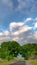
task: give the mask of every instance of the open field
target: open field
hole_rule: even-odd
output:
[[[37,65],[37,60],[30,60],[29,62],[33,65]]]

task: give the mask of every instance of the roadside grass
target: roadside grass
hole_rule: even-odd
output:
[[[20,58],[16,58],[9,61],[7,60],[0,60],[0,65],[6,65],[17,62],[17,61],[24,60],[22,57],[22,59]]]
[[[29,60],[29,62],[33,65],[37,65],[37,60]]]
[[[7,65],[11,63],[13,63],[17,60],[14,59],[9,61],[5,60],[0,60],[0,65]]]
[[[9,61],[7,60],[0,60],[0,65],[6,65],[17,62],[17,61],[24,60],[23,58],[16,58]],[[28,61],[33,65],[37,65],[37,60],[25,60]]]

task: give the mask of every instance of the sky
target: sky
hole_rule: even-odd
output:
[[[20,44],[31,43],[37,43],[37,0],[0,0],[0,43],[4,42],[5,41],[14,41],[12,40],[19,42]]]

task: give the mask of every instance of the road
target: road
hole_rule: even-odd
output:
[[[25,65],[33,65],[27,61],[25,61]]]
[[[16,63],[10,64],[8,65],[33,65],[31,64],[27,61],[17,61]]]

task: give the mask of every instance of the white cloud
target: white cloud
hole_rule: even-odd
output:
[[[9,27],[11,32],[13,28],[24,26],[22,25],[25,23],[21,22],[13,22],[11,23],[10,23]]]
[[[10,32],[8,31],[2,31],[4,32],[0,32],[0,36],[9,36],[10,34]]]
[[[0,41],[8,41],[12,40],[10,41],[14,40],[22,44],[24,43],[28,43],[28,42],[32,43],[33,42],[37,42],[37,32],[35,31],[34,30],[34,26],[36,29],[37,25],[37,22],[34,22],[34,25],[30,27],[29,25],[25,24],[25,22],[28,23],[32,21],[32,20],[35,21],[36,17],[35,19],[29,18],[26,19],[22,22],[11,22],[9,25],[9,31],[7,30],[2,31],[4,32],[0,32]]]
[[[0,36],[3,36],[3,34],[4,33],[0,32]]]
[[[8,31],[2,31],[4,32],[0,32],[0,41],[6,41],[10,39],[10,32]]]
[[[10,32],[9,31],[5,31],[4,30],[3,35],[8,36],[10,35]]]
[[[35,19],[31,18],[27,18],[22,22],[16,22],[12,23],[14,22],[10,23],[9,27],[10,25],[10,28],[12,31],[11,33],[13,37],[12,40],[15,40],[19,42],[20,43],[26,43],[31,42],[29,43],[36,42],[36,35],[34,35],[34,30],[33,32],[34,28],[35,21],[36,17]],[[33,24],[34,23],[32,27],[31,25],[31,27],[26,24],[27,23],[31,22],[31,20]],[[37,27],[37,23],[35,26]],[[13,31],[14,29],[16,31]]]
[[[37,21],[34,25],[34,28],[37,28]]]
[[[32,18],[27,18],[26,21],[28,21],[32,20]]]
[[[18,35],[22,33],[32,29],[33,28],[26,26],[21,27],[18,31],[17,31],[12,34],[14,35]]]
[[[16,37],[12,38],[12,40],[16,41],[20,38],[19,37]]]
[[[9,26],[10,30],[12,30],[12,29],[17,27],[21,27],[27,23],[28,22],[32,22],[30,21],[34,19],[31,18],[28,18],[26,19],[22,22],[11,22]]]
[[[28,22],[32,22],[30,21],[34,19],[31,18],[25,18],[27,19],[23,22],[27,23]]]

